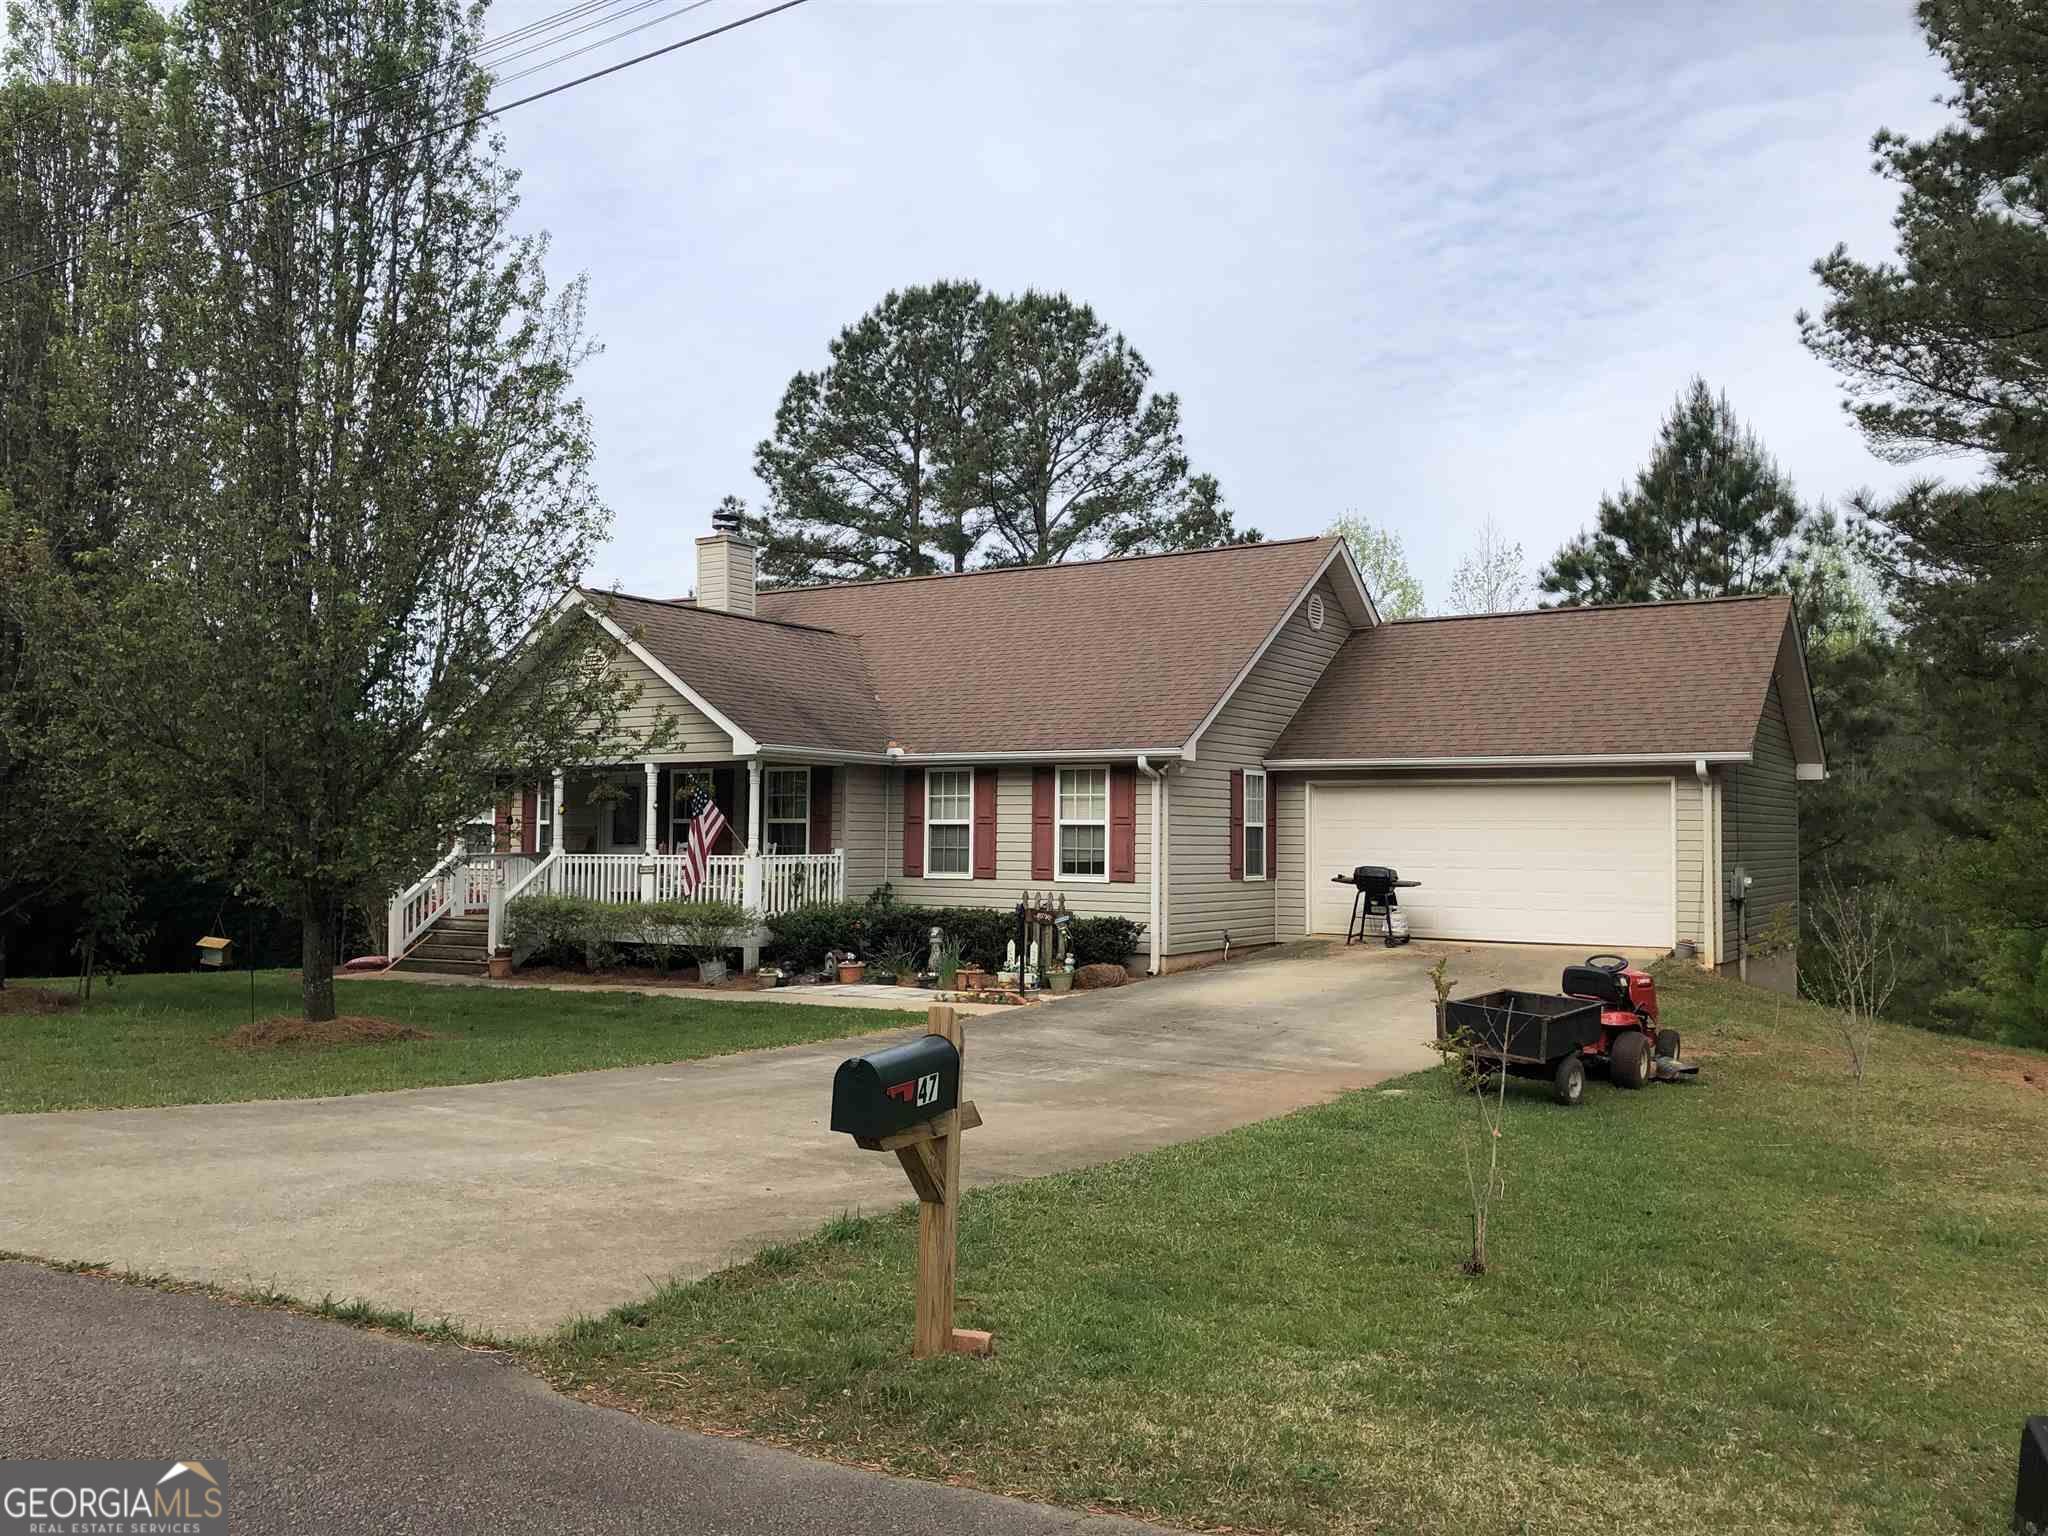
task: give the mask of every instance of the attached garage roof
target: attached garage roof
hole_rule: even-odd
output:
[[[1404,766],[1462,762],[1741,759],[1752,753],[1770,682],[1777,676],[1803,775],[1818,776],[1822,751],[1789,598],[1776,595],[1400,621],[1353,633],[1269,754],[1271,764],[1303,766]]]

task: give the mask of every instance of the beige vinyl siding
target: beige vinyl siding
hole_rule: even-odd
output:
[[[1796,915],[1800,895],[1799,880],[1796,764],[1776,680],[1769,688],[1755,744],[1753,763],[1729,769],[1720,798],[1724,953],[1718,957],[1724,968],[1733,970],[1740,956],[1737,909],[1726,897],[1725,877],[1740,864],[1752,877],[1745,922],[1751,938],[1763,930],[1779,907],[1790,903]]]
[[[869,765],[845,765],[834,770],[834,843],[845,851],[846,896],[850,899],[863,899],[890,877],[883,847],[885,837],[882,786],[885,769]],[[897,816],[900,820],[900,790]]]
[[[621,726],[628,734],[648,730],[664,713],[674,720],[677,734],[655,756],[661,760],[729,757],[733,748],[730,736],[656,674],[650,667],[628,652],[622,652],[613,659],[610,670],[641,689],[636,702],[621,714]]]
[[[1306,775],[1273,775],[1269,781],[1269,793],[1275,808],[1275,869],[1277,912],[1276,938],[1284,942],[1307,934],[1306,839]]]
[[[930,906],[1011,907],[1030,889],[1065,895],[1070,910],[1080,915],[1121,915],[1145,925],[1149,920],[1151,867],[1150,848],[1151,785],[1142,773],[1136,775],[1136,881],[1129,883],[1073,882],[1031,878],[1031,765],[976,767],[977,774],[997,774],[997,871],[995,880],[904,878],[902,840],[903,774],[925,770],[854,765],[838,770],[834,828],[846,817],[842,845],[847,849],[847,893],[850,898],[864,897],[886,881],[901,901]]]
[[[1351,632],[1334,588],[1326,577],[1314,590],[1324,598],[1325,628],[1312,630],[1306,617],[1307,597],[1293,610],[1264,655],[1198,741],[1196,761],[1174,769],[1169,790],[1172,823],[1168,857],[1169,953],[1180,954],[1219,949],[1227,931],[1233,946],[1269,943],[1276,938],[1277,880],[1247,881],[1230,879],[1230,787],[1232,770],[1258,767]],[[1292,859],[1299,883],[1300,833],[1281,830],[1275,868],[1277,874]],[[1295,785],[1295,821],[1300,822],[1299,784]]]

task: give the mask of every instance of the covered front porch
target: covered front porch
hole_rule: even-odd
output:
[[[390,903],[388,953],[403,958],[436,926],[474,931],[486,956],[499,952],[506,906],[529,895],[563,895],[614,903],[650,903],[689,899],[730,901],[755,920],[742,947],[747,965],[756,964],[762,921],[808,903],[842,900],[846,887],[844,850],[831,846],[831,768],[767,762],[755,758],[642,762],[559,772],[550,779],[505,791],[489,816],[473,822],[443,860]],[[698,789],[709,795],[725,818],[700,884],[687,890],[690,805]]]

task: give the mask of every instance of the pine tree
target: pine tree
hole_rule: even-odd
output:
[[[859,579],[964,570],[985,529],[987,516],[966,491],[965,444],[985,392],[991,303],[974,282],[941,282],[893,292],[832,341],[828,367],[792,378],[777,412],[774,432],[756,450],[756,472],[770,493],[767,508],[743,524],[760,545],[762,572],[771,583]]]
[[[1899,460],[1964,451],[1985,454],[1993,468],[1989,483],[1963,487],[1924,482],[1887,501],[1865,505],[1876,559],[1917,681],[1928,733],[1913,745],[1922,760],[1945,747],[1952,794],[1940,811],[1944,834],[1959,839],[1947,895],[1953,906],[2001,928],[2038,928],[2048,908],[2048,558],[2048,95],[2048,14],[2037,0],[1922,0],[1916,17],[1954,83],[1952,121],[1922,141],[1881,130],[1873,141],[1877,172],[1899,187],[1896,259],[1865,263],[1838,246],[1814,266],[1828,300],[1819,314],[1798,317],[1806,345],[1845,376],[1846,406],[1875,451]]]
[[[1790,484],[1752,430],[1738,420],[1725,395],[1717,395],[1697,376],[1681,393],[1663,422],[1649,460],[1626,491],[1600,499],[1596,527],[1568,542],[1538,576],[1540,589],[1561,604],[1576,605],[1722,596],[1775,589],[1803,512]]]
[[[756,448],[756,470],[769,495],[758,514],[727,498],[762,551],[762,574],[777,583],[917,575],[984,564],[1038,563],[1251,541],[1258,533],[1239,530],[1213,476],[1189,475],[1175,396],[1151,391],[1149,365],[1086,306],[1061,295],[998,296],[962,280],[896,291],[833,340],[828,367],[790,380],[771,435]]]

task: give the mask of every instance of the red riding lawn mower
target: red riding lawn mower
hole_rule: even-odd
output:
[[[1634,1091],[1654,1080],[1677,1081],[1697,1076],[1697,1067],[1679,1060],[1680,1033],[1660,1027],[1655,979],[1619,955],[1600,954],[1564,968],[1559,995],[1505,989],[1444,1003],[1438,1022],[1439,1044],[1463,1053],[1475,1073],[1551,1080],[1556,1101],[1572,1106],[1582,1102],[1587,1064],[1602,1065],[1615,1086]]]

